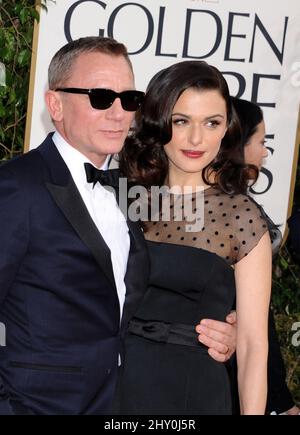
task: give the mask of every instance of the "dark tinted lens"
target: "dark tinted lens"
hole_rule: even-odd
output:
[[[140,106],[142,102],[144,94],[143,92],[133,90],[117,93],[112,90],[106,89],[92,89],[89,94],[90,100],[92,107],[99,110],[103,110],[107,109],[112,105],[116,98],[120,98],[121,102],[122,108],[127,111],[136,111]]]
[[[109,108],[113,103],[116,97],[116,93],[114,91],[107,89],[93,89],[89,95],[90,97],[90,101],[93,108],[100,110],[104,110]]]
[[[131,90],[133,91],[125,91],[120,94],[121,104],[124,110],[129,111],[137,111],[140,106],[142,102],[144,96],[143,92],[137,91]]]

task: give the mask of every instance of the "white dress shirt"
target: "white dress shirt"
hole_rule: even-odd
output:
[[[52,138],[60,154],[67,166],[86,206],[90,215],[111,252],[111,258],[120,307],[121,318],[125,299],[126,289],[124,280],[126,272],[130,246],[130,240],[128,227],[124,216],[119,208],[114,194],[105,189],[99,182],[93,188],[93,183],[88,183],[86,177],[84,165],[87,162],[93,164],[81,153],[73,147],[69,145],[59,133],[55,132]],[[97,169],[106,170],[108,166],[109,156],[103,166]]]

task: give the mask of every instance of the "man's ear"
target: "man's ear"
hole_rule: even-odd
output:
[[[53,121],[59,122],[62,121],[63,117],[63,105],[60,93],[55,91],[49,90],[47,90],[45,95],[45,99],[48,110],[51,117]]]

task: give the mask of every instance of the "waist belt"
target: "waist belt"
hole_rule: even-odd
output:
[[[195,330],[195,326],[186,324],[174,323],[168,323],[157,321],[147,321],[135,318],[130,321],[128,328],[128,333],[135,335],[157,342],[175,344],[195,347],[204,351],[207,352],[207,347],[202,344],[198,341],[198,335]]]

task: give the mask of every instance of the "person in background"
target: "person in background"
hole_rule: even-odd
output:
[[[293,213],[289,219],[288,218],[289,234],[289,241],[291,245],[294,254],[298,261],[300,261],[300,208],[295,207],[295,209]]]
[[[255,103],[242,99],[232,97],[233,106],[240,121],[241,133],[241,156],[245,164],[252,165],[249,169],[249,180],[253,179],[257,169],[260,170],[264,162],[268,155],[268,151],[265,145],[265,124],[261,108]],[[286,383],[286,372],[275,327],[273,312],[270,309],[269,318],[269,346],[268,369],[268,389],[267,412],[284,413],[288,415],[297,415],[300,411],[294,402],[291,394]],[[267,217],[268,224],[272,242],[273,256],[278,253],[281,243],[281,233],[271,219]],[[296,228],[297,215],[288,222],[292,229]],[[296,240],[297,230],[293,233],[293,240]],[[298,231],[298,244],[299,242],[299,233]],[[297,241],[294,245],[297,246]]]

